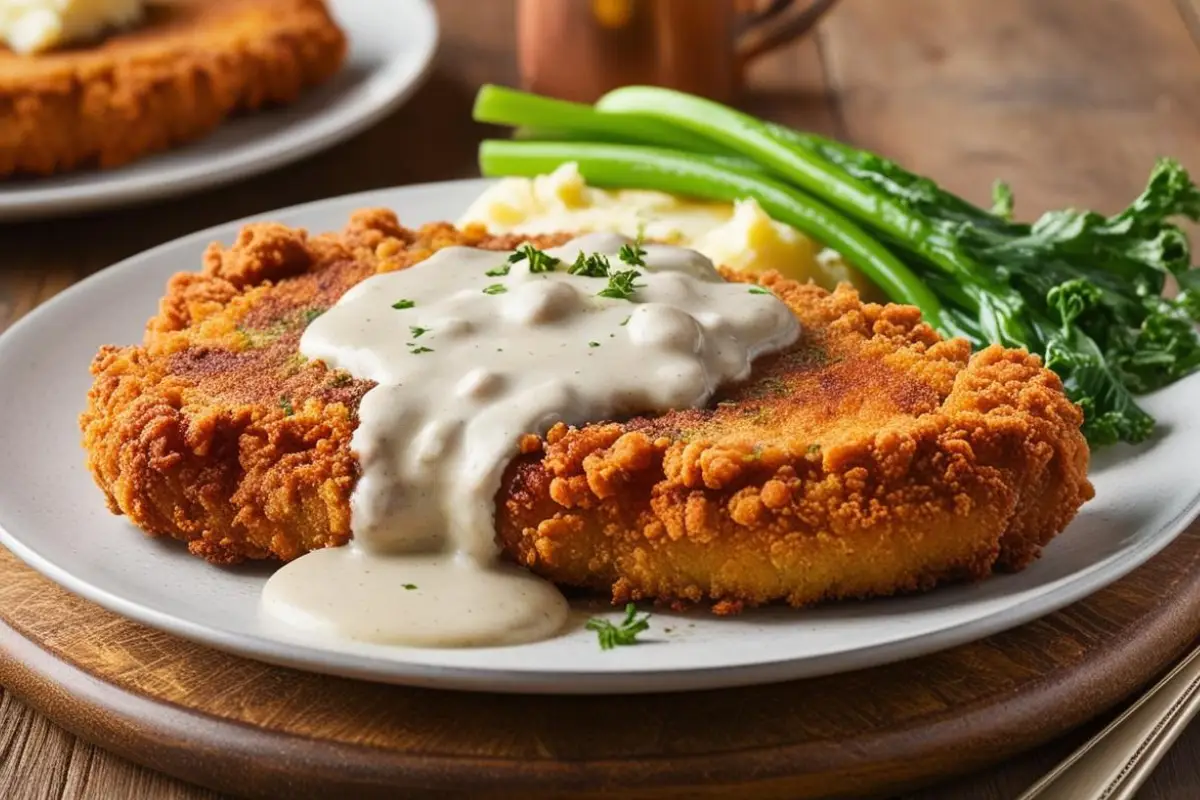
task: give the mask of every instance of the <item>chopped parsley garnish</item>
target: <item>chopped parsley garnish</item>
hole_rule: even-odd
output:
[[[770,290],[760,286],[753,286],[748,290],[752,294],[771,294]]]
[[[542,273],[554,271],[555,267],[560,263],[560,259],[553,257],[530,244],[526,243],[508,257],[508,263],[514,264],[524,260],[528,261],[530,273]]]
[[[644,286],[635,282],[640,275],[638,271],[633,269],[611,273],[607,287],[596,294],[603,297],[630,300],[635,290]]]
[[[426,333],[430,332],[430,329],[418,326],[410,326],[410,330],[411,334],[414,339],[420,337]]]
[[[600,343],[596,341],[589,341],[588,343],[589,347],[594,348],[599,347]]]
[[[493,295],[504,293],[508,291],[507,287],[503,284],[496,283],[498,284],[493,284],[487,287],[482,290],[484,294]]]
[[[646,255],[646,251],[641,247],[640,239],[631,244],[622,245],[618,252],[618,256],[621,261],[632,266],[645,266],[644,256]]]
[[[506,263],[492,269],[487,270],[484,274],[490,277],[500,277],[507,276],[510,271],[510,265]]]
[[[401,586],[406,590],[414,590],[419,589],[417,585],[410,583],[406,583]]]
[[[619,326],[626,326],[629,322],[631,318],[631,316],[626,316],[622,321]]]
[[[285,416],[292,416],[294,413],[294,409],[291,400],[285,395],[280,395],[279,406],[284,412]]]
[[[303,311],[304,320],[305,324],[309,324],[324,313],[325,309],[315,308],[311,308]]]
[[[819,443],[815,443],[809,445],[806,451],[808,455],[815,455],[821,453],[821,446]]]
[[[410,349],[410,353],[415,354],[420,354],[425,353],[434,352],[431,348],[420,346],[418,347],[414,347]]]
[[[607,257],[599,253],[586,255],[581,251],[573,265],[568,269],[569,274],[600,278],[609,277],[610,265]]]
[[[402,299],[392,304],[392,308],[398,310],[403,310],[412,308],[415,306],[415,302],[409,299]]]
[[[329,385],[335,388],[349,385],[353,379],[348,373],[337,373],[330,378]]]
[[[596,632],[601,650],[610,650],[617,646],[632,645],[636,643],[636,637],[649,628],[648,620],[650,613],[638,618],[636,604],[630,603],[625,606],[625,616],[619,625],[615,625],[607,620],[599,618],[592,618],[586,624],[585,629]]]

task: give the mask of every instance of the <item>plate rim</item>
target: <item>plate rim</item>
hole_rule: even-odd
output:
[[[301,160],[338,144],[364,131],[404,104],[427,81],[441,42],[440,20],[431,0],[390,0],[408,6],[408,13],[420,18],[420,28],[424,33],[415,57],[406,52],[402,58],[413,58],[414,67],[390,92],[378,95],[370,94],[342,124],[333,124],[338,118],[322,110],[309,120],[314,129],[306,132],[290,147],[270,146],[279,133],[257,137],[244,144],[237,154],[212,169],[203,164],[191,162],[133,177],[122,176],[123,168],[93,173],[98,179],[82,186],[65,188],[39,188],[34,178],[31,187],[7,191],[0,180],[0,223],[30,221],[77,215],[92,211],[134,206],[155,200],[173,198],[251,178]],[[389,60],[384,69],[394,66],[401,59],[399,55]],[[186,147],[196,142],[187,142],[178,147]]]
[[[341,653],[299,643],[263,638],[250,633],[225,631],[157,609],[77,577],[13,535],[0,524],[0,543],[33,569],[72,592],[119,615],[182,638],[256,660],[309,671],[374,681],[436,688],[530,694],[592,694],[677,691],[742,686],[841,672],[907,659],[982,638],[1054,612],[1122,578],[1157,554],[1179,535],[1200,512],[1199,491],[1171,518],[1154,527],[1156,533],[1133,547],[1086,566],[1038,596],[1024,598],[980,619],[960,621],[935,631],[802,659],[784,658],[739,665],[665,669],[635,668],[613,671],[533,667],[528,669],[436,664],[386,659],[364,654]],[[24,331],[77,295],[88,293],[94,284],[139,269],[165,251],[193,246],[228,234],[248,222],[318,210],[322,206],[354,206],[396,202],[393,196],[431,190],[468,193],[489,184],[488,179],[470,178],[376,189],[303,203],[222,223],[177,238],[122,260],[78,282],[24,316],[0,337],[0,357],[24,337]],[[839,664],[834,670],[820,667],[831,660]]]

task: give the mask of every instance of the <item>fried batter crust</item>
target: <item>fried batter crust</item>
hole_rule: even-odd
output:
[[[798,606],[826,599],[885,595],[1026,566],[1092,494],[1079,410],[1065,398],[1058,378],[1030,354],[993,347],[971,356],[966,341],[941,339],[910,306],[863,304],[848,286],[831,293],[770,275],[760,279],[790,306],[804,326],[800,341],[785,353],[760,360],[749,382],[723,391],[710,408],[526,435],[497,495],[497,540],[510,557],[560,584],[610,592],[615,602],[648,598],[675,605],[710,602],[719,614],[781,599]],[[183,539],[193,553],[222,564],[255,557],[291,559],[315,548],[345,544],[350,536],[349,500],[359,469],[350,447],[358,402],[371,385],[299,357],[297,343],[304,326],[352,285],[376,272],[403,268],[450,244],[512,249],[519,239],[441,224],[406,231],[389,211],[370,210],[357,213],[343,233],[315,236],[274,224],[247,225],[231,248],[209,247],[202,273],[175,275],[141,347],[104,347],[92,365],[95,381],[81,422],[89,466],[112,508],[152,534]],[[565,233],[535,242],[548,247],[569,238]]]
[[[234,113],[293,102],[305,88],[326,80],[340,68],[347,50],[344,35],[331,18],[323,0],[178,0],[151,6],[144,24],[92,46],[76,47],[34,56],[19,56],[0,46],[0,178],[12,175],[46,175],[86,167],[111,168],[205,135]]]

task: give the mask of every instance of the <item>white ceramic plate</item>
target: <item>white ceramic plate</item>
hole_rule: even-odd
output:
[[[1154,443],[1105,450],[1094,460],[1097,497],[1036,564],[1023,572],[912,597],[834,605],[812,610],[768,609],[721,620],[705,613],[655,613],[646,643],[602,653],[593,634],[580,629],[552,641],[517,647],[464,650],[388,648],[364,645],[351,652],[331,652],[280,637],[260,625],[256,604],[269,567],[217,568],[188,555],[180,545],[145,538],[123,518],[110,515],[83,464],[76,421],[90,383],[87,366],[100,344],[137,342],[170,274],[199,264],[203,248],[212,240],[232,241],[241,223],[231,223],[183,238],[123,262],[71,288],[31,314],[0,340],[0,542],[51,579],[115,612],[178,635],[250,657],[309,670],[405,684],[500,691],[594,693],[680,690],[774,681],[849,670],[899,660],[987,636],[1067,605],[1129,572],[1167,544],[1200,509],[1200,486],[1193,464],[1200,447],[1200,375],[1146,399],[1146,407],[1163,422],[1164,432]],[[390,206],[408,224],[455,218],[486,185],[484,181],[461,181],[378,191],[301,206],[267,216],[312,230],[339,229],[351,211],[362,206]],[[598,611],[580,608],[580,618]]]
[[[132,204],[186,193],[248,177],[302,158],[356,134],[391,112],[421,84],[435,52],[438,39],[437,15],[427,0],[329,0],[330,8],[349,39],[348,62],[334,79],[304,94],[295,105],[238,117],[199,141],[107,171],[89,171],[21,181],[0,181],[0,221],[41,218]]]

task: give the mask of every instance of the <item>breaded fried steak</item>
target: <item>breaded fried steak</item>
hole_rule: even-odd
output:
[[[802,321],[802,338],[787,351],[756,362],[752,379],[719,393],[711,407],[523,436],[496,500],[497,540],[509,557],[561,585],[611,592],[614,600],[654,599],[674,604],[713,601],[719,613],[777,600],[802,605],[826,599],[885,595],[1026,566],[1091,496],[1080,411],[1064,397],[1059,379],[1030,354],[993,347],[972,356],[965,340],[942,340],[910,306],[863,304],[847,286],[831,292],[767,275],[762,280]],[[351,535],[349,500],[360,470],[350,446],[358,404],[371,385],[298,354],[300,332],[351,286],[377,272],[403,269],[448,244],[510,250],[526,239],[440,224],[407,231],[388,210],[357,212],[343,233],[315,236],[274,224],[247,225],[231,248],[209,247],[201,273],[175,275],[140,347],[104,347],[91,366],[95,380],[81,421],[89,465],[113,512],[126,514],[149,534],[179,538],[195,554],[220,564],[258,557],[291,560],[313,549],[346,544]],[[571,238],[563,234],[533,240],[545,248]]]
[[[346,40],[322,0],[174,0],[149,6],[145,21],[96,43],[33,55],[18,55],[0,45],[0,177],[42,175],[89,167],[111,168],[208,134],[232,114],[295,101],[304,89],[329,79],[340,67],[346,54]]]

